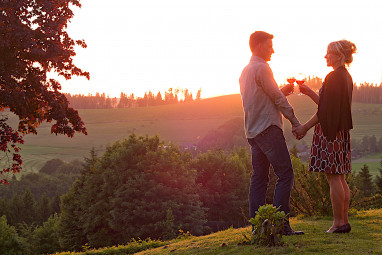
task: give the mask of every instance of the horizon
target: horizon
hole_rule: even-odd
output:
[[[90,72],[90,82],[84,78],[74,77],[70,80],[58,79],[62,85],[62,92],[74,94],[104,93],[113,97],[119,96],[120,92],[128,92],[140,96],[149,91],[164,91],[170,88],[186,88],[194,94],[201,87],[203,98],[240,93],[238,80],[242,70],[251,57],[248,41],[251,33],[257,30],[267,31],[275,36],[273,40],[275,53],[269,63],[272,69],[277,83],[282,85],[288,76],[294,76],[300,74],[323,78],[332,70],[326,66],[324,57],[328,43],[335,40],[346,39],[355,43],[358,49],[349,70],[356,84],[369,83],[378,84],[382,83],[382,48],[382,35],[375,24],[382,24],[382,16],[378,14],[382,7],[382,3],[377,0],[363,1],[335,1],[325,0],[318,2],[295,0],[288,1],[274,0],[265,2],[242,0],[236,2],[211,0],[206,2],[201,0],[191,2],[167,0],[159,2],[154,0],[134,1],[111,0],[107,3],[91,0],[81,0],[82,8],[73,8],[74,16],[67,28],[69,35],[74,39],[84,39],[88,46],[86,49],[76,48],[77,55],[73,58],[77,66]]]

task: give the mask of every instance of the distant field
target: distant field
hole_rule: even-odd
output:
[[[88,156],[90,149],[94,148],[102,153],[106,146],[111,144],[115,141],[127,137],[133,132],[139,135],[159,135],[161,139],[167,142],[171,141],[179,145],[196,143],[206,135],[208,131],[215,129],[230,119],[243,116],[240,95],[236,94],[180,104],[138,108],[79,110],[80,115],[85,122],[89,135],[77,134],[71,139],[61,135],[57,136],[50,134],[50,127],[46,124],[41,125],[36,136],[30,135],[26,136],[22,152],[24,162],[23,166],[25,171],[37,171],[48,159],[57,158],[67,161],[78,159]],[[374,134],[377,138],[382,137],[382,105],[353,104],[353,110],[354,128],[351,134],[353,138],[361,139],[365,135],[370,135]],[[303,123],[307,120],[316,112],[316,105],[304,96],[293,95],[288,98],[295,109],[296,114]],[[285,134],[292,142],[289,122],[285,121]],[[312,134],[312,130],[304,139],[305,144],[310,145]],[[10,122],[15,125],[17,121],[14,116],[10,116]]]

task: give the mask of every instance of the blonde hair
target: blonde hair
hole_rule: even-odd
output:
[[[340,41],[335,41],[330,43],[328,46],[328,50],[341,56],[341,64],[345,64],[350,65],[351,62],[352,64],[353,58],[352,54],[355,53],[357,49],[354,43],[351,42],[346,40],[338,40]]]

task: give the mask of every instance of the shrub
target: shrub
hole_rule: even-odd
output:
[[[284,225],[286,219],[286,215],[283,211],[279,211],[273,205],[267,204],[259,207],[255,217],[250,219],[250,223],[253,225],[253,229],[252,234],[250,239],[245,234],[244,237],[250,244],[257,244],[263,246],[273,246],[282,245],[282,239],[281,241]]]
[[[196,235],[203,233],[205,220],[205,213],[200,201],[195,182],[196,171],[190,169],[191,155],[185,152],[181,153],[177,147],[173,145],[165,147],[158,137],[138,137],[132,135],[128,138],[109,147],[101,158],[93,157],[86,165],[81,177],[73,186],[69,193],[62,197],[61,216],[59,227],[61,243],[65,249],[79,249],[84,243],[88,243],[91,247],[107,246],[125,243],[132,238],[170,238],[179,228]]]
[[[22,245],[17,233],[15,227],[7,225],[7,220],[5,216],[1,216],[3,217],[0,217],[0,254],[13,254],[22,253]]]
[[[292,189],[290,201],[291,207],[294,213],[312,216],[313,215],[319,215],[323,216],[332,214],[332,208],[330,196],[330,189],[324,173],[317,173],[309,171],[299,158],[295,158],[292,154],[291,158],[295,176],[294,181],[294,185]],[[358,191],[353,182],[353,174],[345,175],[345,177],[349,186],[351,194],[350,207],[356,206],[360,201],[359,191]]]
[[[197,170],[197,175],[196,182],[200,187],[200,199],[203,204],[203,207],[208,208],[207,217],[208,224],[212,231],[222,230],[231,226],[240,227],[247,223],[242,214],[242,209],[248,208],[248,200],[249,178],[251,169],[250,157],[245,149],[238,149],[228,154],[221,150],[209,151],[198,156],[193,163],[192,167]]]

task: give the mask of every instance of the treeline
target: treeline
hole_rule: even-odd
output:
[[[145,93],[143,97],[137,97],[132,92],[129,96],[125,93],[121,92],[119,99],[118,97],[111,98],[104,93],[96,93],[96,95],[89,94],[85,95],[78,94],[72,95],[69,93],[65,94],[71,106],[77,109],[95,109],[118,108],[122,108],[145,107],[150,106],[170,104],[174,104],[182,102],[186,102],[201,99],[201,89],[198,90],[195,96],[187,89],[177,89],[169,88],[163,95],[160,91],[156,94],[150,91]]]
[[[9,185],[0,185],[0,254],[48,254],[61,250],[56,228],[61,210],[60,207],[60,196],[68,192],[73,183],[80,175],[82,164],[80,161],[74,161],[70,163],[66,163],[58,159],[54,159],[49,161],[41,168],[39,173],[30,173],[21,176],[20,181],[14,177],[10,180]]]
[[[353,95],[353,102],[367,103],[372,104],[382,104],[382,82],[378,87],[376,84],[362,83],[361,82],[360,86],[354,86]]]
[[[380,152],[382,152],[382,138],[381,136],[378,140],[375,135],[369,136],[367,135],[362,137],[362,139],[358,140],[354,138],[351,139],[352,154],[356,157],[358,156],[370,154]]]
[[[353,88],[353,102],[365,103],[374,104],[382,104],[382,83],[378,85],[376,84],[372,84],[365,82],[366,83],[361,83],[358,87],[355,83],[355,85]],[[322,79],[314,76],[312,77],[309,76],[307,80],[306,84],[314,90],[317,91],[321,88],[322,84]]]
[[[17,180],[14,175],[10,181],[10,185],[0,185],[0,216],[5,215],[9,224],[16,226],[21,223],[40,225],[55,213],[60,213],[60,196],[67,193],[74,181],[79,177],[82,167],[82,163],[78,160],[68,163],[66,163],[59,159],[54,159],[45,163],[38,173],[30,173],[21,176],[20,180]]]

